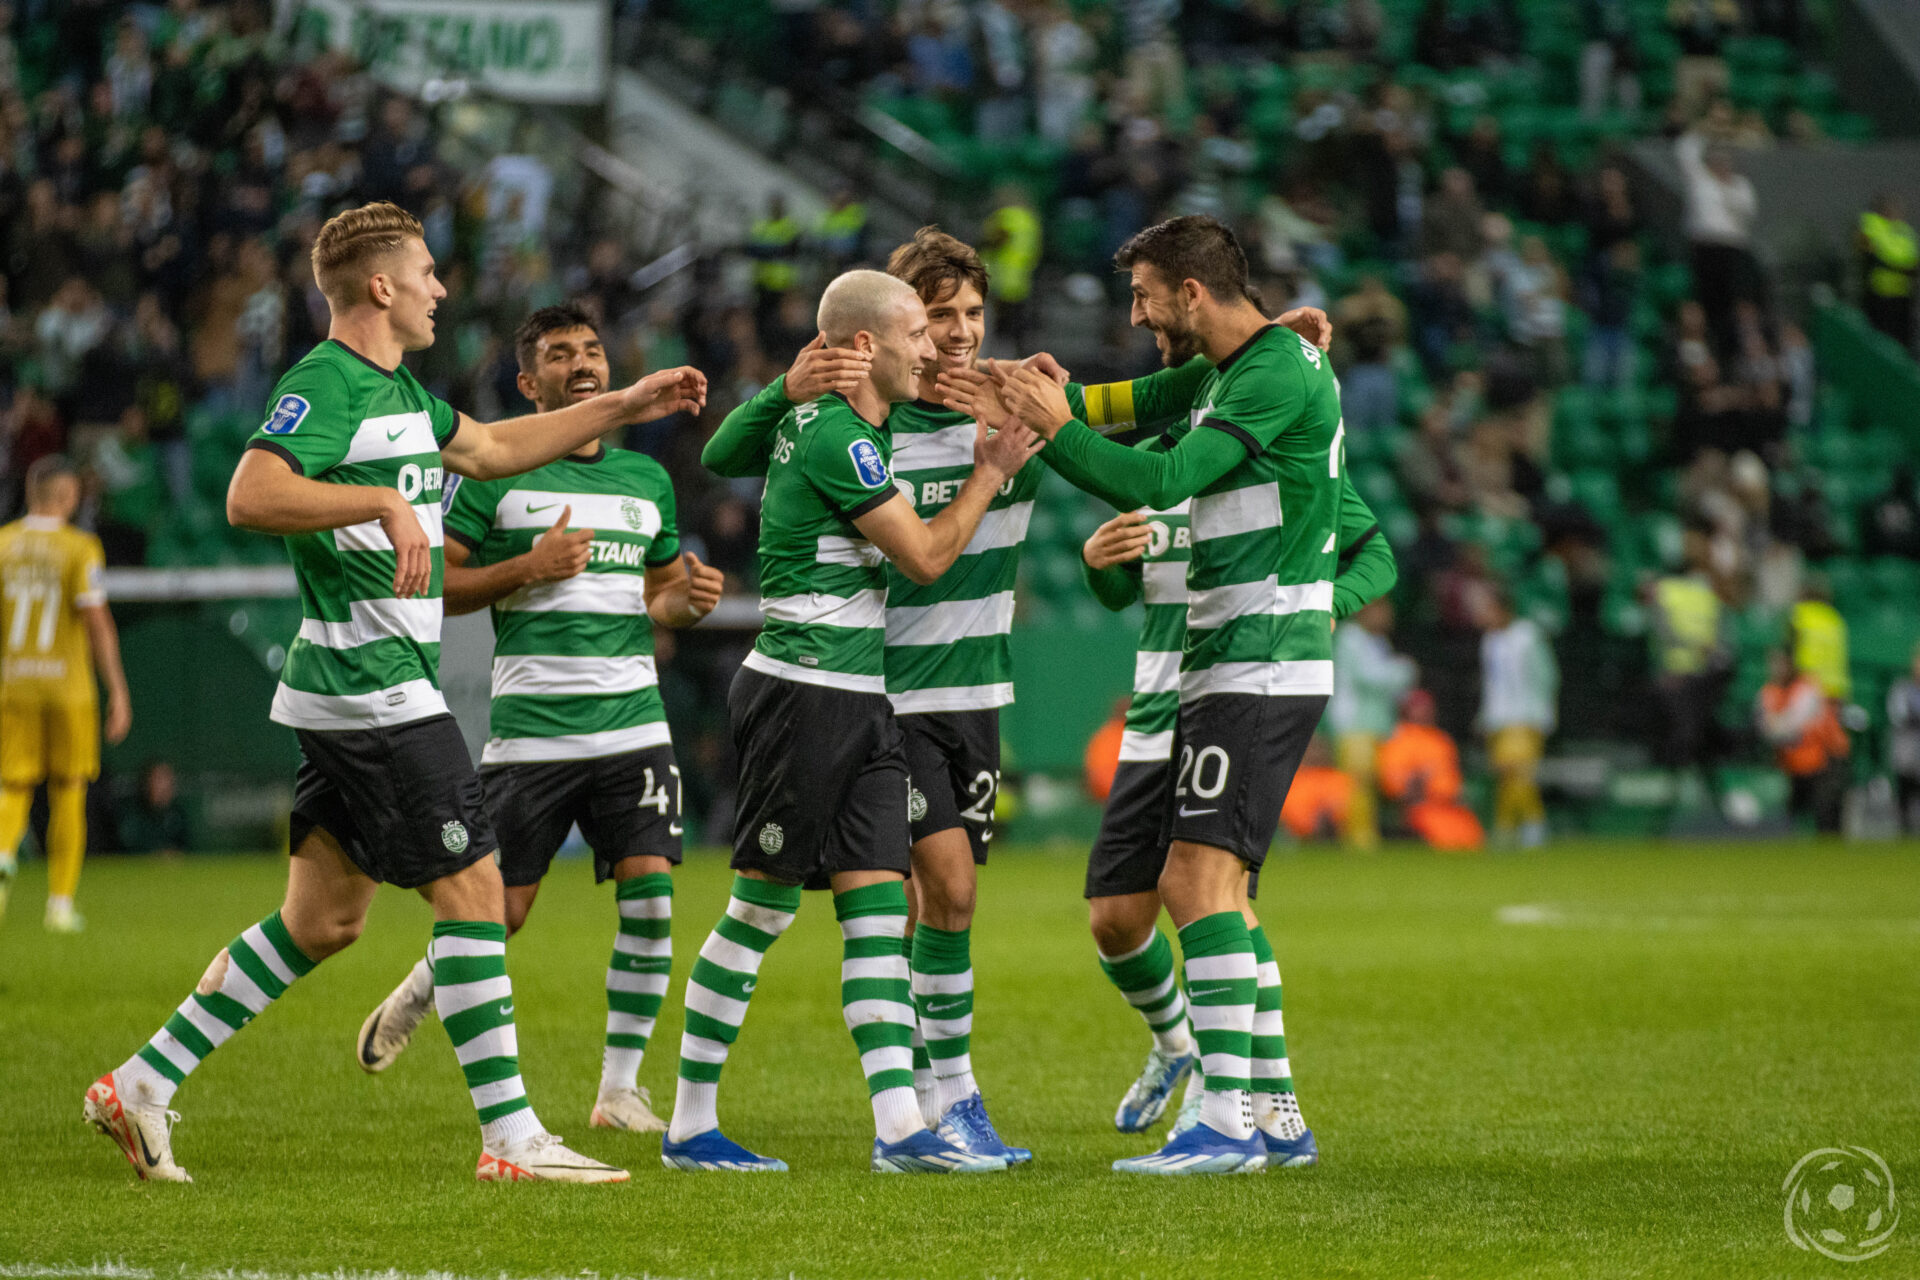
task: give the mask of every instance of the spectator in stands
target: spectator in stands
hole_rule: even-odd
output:
[[[1404,343],[1407,329],[1407,307],[1389,291],[1378,272],[1361,276],[1358,290],[1339,301],[1333,315],[1340,368],[1342,412],[1350,434],[1392,427],[1397,417],[1398,385],[1392,362],[1395,351]]]
[[[1893,771],[1902,831],[1911,834],[1920,833],[1920,648],[1916,648],[1912,656],[1908,673],[1889,688],[1887,700],[1887,714],[1890,731],[1889,763]]]
[[[1638,49],[1634,39],[1634,19],[1629,0],[1580,0],[1582,27],[1586,40],[1582,50],[1579,75],[1581,112],[1586,119],[1595,119],[1607,111],[1638,112],[1641,104],[1641,87],[1637,73]]]
[[[1512,198],[1511,176],[1506,163],[1504,138],[1498,117],[1490,113],[1483,113],[1475,117],[1468,131],[1454,146],[1455,162],[1472,176],[1475,189],[1486,201],[1503,204]]]
[[[1861,215],[1856,241],[1862,281],[1862,308],[1872,326],[1898,343],[1903,351],[1914,352],[1915,324],[1914,298],[1916,277],[1920,277],[1920,241],[1905,217],[1904,203],[1897,193],[1889,191],[1876,195],[1869,209]]]
[[[1493,833],[1497,843],[1536,848],[1547,839],[1546,814],[1537,778],[1546,738],[1556,727],[1559,678],[1558,665],[1549,641],[1536,623],[1515,613],[1509,589],[1499,585],[1485,597],[1481,610],[1481,655],[1482,697],[1478,723],[1487,740],[1488,758],[1496,776]]]
[[[117,832],[121,850],[131,853],[179,853],[189,848],[189,829],[186,812],[179,798],[175,770],[168,761],[157,759],[149,762],[142,771],[139,792],[118,819]]]
[[[1068,5],[1059,2],[1040,5],[1032,18],[1036,131],[1040,137],[1056,144],[1067,144],[1086,121],[1095,104],[1094,68],[1099,46],[1074,16]]]
[[[1895,469],[1891,482],[1885,491],[1861,509],[1861,549],[1870,556],[1896,556],[1920,561],[1920,505],[1916,504],[1916,478],[1913,465],[1903,462]]]
[[[1735,170],[1731,151],[1724,145],[1711,145],[1699,130],[1689,130],[1675,142],[1675,154],[1684,180],[1686,231],[1689,239],[1695,294],[1704,309],[1709,331],[1713,334],[1717,351],[1723,353],[1732,348],[1734,307],[1740,299],[1759,299],[1759,269],[1751,248],[1757,202],[1752,182]]]
[[[1410,690],[1401,701],[1400,719],[1377,753],[1377,772],[1382,796],[1401,808],[1401,824],[1435,850],[1457,852],[1479,850],[1486,836],[1478,818],[1459,801],[1464,787],[1458,748],[1451,735],[1435,724],[1435,700],[1424,688]]]
[[[1532,146],[1528,168],[1524,175],[1517,202],[1522,216],[1532,221],[1555,224],[1574,220],[1579,204],[1574,176],[1562,161],[1557,148],[1550,139],[1540,139]]]
[[[1693,119],[1708,102],[1725,94],[1729,86],[1729,71],[1722,52],[1724,41],[1739,27],[1740,15],[1736,0],[1668,0],[1666,25],[1679,44],[1680,56],[1674,68],[1674,96],[1669,107],[1670,116],[1683,120]]]
[[[1630,388],[1634,383],[1637,349],[1631,329],[1643,282],[1641,251],[1636,240],[1629,238],[1616,241],[1602,256],[1588,277],[1585,302],[1589,323],[1582,370],[1583,381],[1592,388],[1618,391]]]
[[[1554,389],[1566,381],[1569,367],[1566,346],[1566,309],[1570,290],[1566,275],[1541,237],[1528,236],[1522,241],[1517,263],[1505,272],[1501,281],[1501,302],[1510,338],[1528,352],[1535,380],[1544,389]]]
[[[1472,343],[1476,332],[1476,315],[1466,290],[1463,259],[1451,252],[1437,252],[1423,261],[1418,278],[1406,290],[1416,353],[1420,356],[1429,380],[1439,380],[1452,370],[1457,348]]]
[[[1338,767],[1353,781],[1341,837],[1348,848],[1364,851],[1374,849],[1379,839],[1375,794],[1374,760],[1381,742],[1392,732],[1398,701],[1418,679],[1414,661],[1394,651],[1389,635],[1393,625],[1393,604],[1384,596],[1366,606],[1337,628],[1334,637],[1334,690],[1325,715],[1333,736]]]
[[[1843,805],[1848,779],[1849,740],[1833,707],[1813,673],[1798,668],[1794,654],[1784,649],[1769,653],[1769,680],[1756,697],[1755,718],[1761,737],[1776,749],[1777,764],[1790,780],[1789,812],[1798,819],[1809,820],[1821,834],[1836,834],[1841,830]]]
[[[1436,190],[1425,202],[1421,219],[1420,250],[1426,256],[1450,254],[1464,262],[1478,257],[1483,247],[1483,221],[1486,211],[1476,190],[1473,177],[1466,169],[1456,166],[1443,171]]]
[[[35,322],[36,352],[47,391],[57,398],[73,390],[86,357],[109,336],[113,317],[100,296],[83,277],[73,276],[63,284]]]
[[[1789,616],[1790,651],[1796,669],[1814,679],[1826,697],[1837,702],[1846,700],[1851,691],[1848,630],[1845,620],[1832,603],[1831,585],[1824,575],[1815,574],[1808,577],[1800,601],[1794,605]]]

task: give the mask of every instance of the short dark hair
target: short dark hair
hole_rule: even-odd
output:
[[[897,247],[889,257],[887,272],[911,285],[924,304],[930,306],[942,300],[964,284],[972,284],[984,299],[988,290],[988,273],[975,248],[929,224],[919,229],[911,242]]]
[[[54,479],[64,476],[77,478],[77,469],[70,459],[62,454],[55,453],[42,456],[29,465],[24,476],[24,491],[29,502],[37,500],[41,495],[45,485]]]
[[[1248,258],[1230,227],[1210,215],[1184,215],[1147,227],[1126,241],[1115,254],[1115,265],[1124,272],[1140,264],[1150,265],[1176,286],[1185,280],[1195,279],[1223,302],[1250,298]]]
[[[576,328],[586,328],[598,334],[598,326],[589,314],[581,307],[570,302],[539,308],[529,315],[516,331],[514,342],[517,364],[520,372],[533,372],[535,353],[540,339],[550,333]]]

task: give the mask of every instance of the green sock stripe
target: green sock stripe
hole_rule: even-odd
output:
[[[740,946],[759,953],[766,953],[778,936],[759,929],[731,915],[723,915],[713,931],[721,937]]]
[[[196,991],[192,997],[205,1012],[236,1031],[243,1027],[253,1016],[247,1008],[234,999],[219,992],[203,995]]]
[[[607,1003],[610,1011],[644,1017],[656,1017],[663,1003],[663,996],[658,994],[617,991],[609,990]]]
[[[888,1089],[899,1088],[911,1088],[915,1085],[912,1071],[901,1069],[886,1069],[875,1073],[867,1079],[870,1096],[876,1095]]]
[[[479,1035],[500,1026],[511,1025],[513,1020],[511,1015],[504,1018],[499,1015],[497,1003],[489,1001],[454,1014],[442,1021],[449,1040],[456,1046],[463,1045]]]
[[[255,952],[242,936],[234,939],[227,947],[229,961],[251,980],[271,1000],[276,999],[286,991],[287,987]]]
[[[729,1045],[735,1042],[740,1027],[727,1023],[688,1008],[684,1015],[684,1028],[687,1034]],[[718,1064],[712,1064],[717,1074]]]
[[[435,986],[455,986],[500,977],[507,974],[502,954],[489,955],[443,955],[433,961],[432,967]]]
[[[913,1064],[916,1071],[925,1070],[931,1070],[931,1062],[930,1055],[924,1043],[912,1044]]]
[[[1255,1035],[1252,1039],[1252,1057],[1256,1065],[1263,1061],[1278,1061],[1286,1056],[1284,1037]]]
[[[1124,992],[1134,992],[1153,989],[1172,977],[1174,970],[1174,958],[1171,944],[1164,933],[1156,929],[1153,938],[1147,948],[1138,954],[1117,962],[1100,959],[1101,967],[1113,983]]]
[[[649,1046],[650,1037],[645,1035],[616,1033],[606,1035],[605,1040],[607,1047],[618,1049],[644,1050]]]
[[[799,885],[783,885],[768,881],[751,879],[743,876],[736,876],[731,889],[732,896],[750,904],[791,914],[796,914],[802,901],[802,891]]]
[[[965,929],[952,931],[939,929],[922,923],[916,928],[914,948],[912,954],[913,966],[917,972],[935,974],[954,974],[966,972],[970,967],[970,930]]]
[[[513,1078],[521,1073],[516,1056],[503,1056],[476,1060],[463,1065],[463,1070],[468,1087],[472,1088]]]
[[[673,895],[673,881],[670,873],[651,873],[616,883],[616,900],[628,900]]]
[[[688,981],[735,1001],[745,1001],[752,995],[748,985],[755,983],[755,975],[726,969],[702,956],[696,958]]]
[[[850,959],[882,958],[889,959],[897,957],[902,953],[891,935],[877,935],[872,937],[843,939],[843,956]]]
[[[859,1000],[877,1000],[893,1002],[911,1008],[913,1003],[908,982],[902,979],[874,978],[856,978],[841,981],[841,996],[843,1006]]]
[[[157,1072],[177,1085],[184,1082],[185,1074],[166,1057],[149,1043],[141,1047],[137,1052],[138,1057]]]
[[[504,924],[482,921],[469,921],[448,920],[435,922],[432,929],[432,938],[455,937],[471,940],[505,943],[507,936]]]
[[[671,934],[672,922],[670,917],[623,917],[619,918],[618,932],[623,935],[654,940],[669,938]]]
[[[522,1110],[530,1109],[530,1100],[523,1094],[522,1096],[477,1109],[478,1118],[481,1124],[488,1124]]]
[[[683,1057],[679,1060],[678,1071],[678,1078],[694,1083],[718,1084],[724,1063],[697,1062]]]
[[[185,1017],[177,1011],[168,1018],[163,1030],[173,1036],[197,1059],[205,1059],[216,1047]]]
[[[911,1046],[912,1027],[903,1024],[886,1022],[869,1022],[859,1024],[851,1029],[851,1035],[860,1052],[864,1053],[877,1048],[892,1047],[907,1048]]]
[[[1249,931],[1256,963],[1258,965],[1275,961],[1275,954],[1265,933],[1263,926],[1256,926]]]
[[[260,928],[274,948],[280,960],[297,977],[303,977],[312,972],[318,962],[307,957],[296,944],[283,923],[280,911],[276,910],[260,922]]]
[[[970,1053],[970,1034],[946,1039],[928,1039],[925,1043],[930,1060],[937,1062],[953,1059]]]
[[[903,881],[888,880],[834,894],[834,907],[837,920],[842,921],[862,916],[886,914],[907,915],[908,909]]]
[[[1197,919],[1179,930],[1183,952],[1188,957],[1217,955],[1251,951],[1250,934],[1241,915],[1237,912],[1220,912]]]

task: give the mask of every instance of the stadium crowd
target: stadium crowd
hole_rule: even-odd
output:
[[[1322,305],[1335,317],[1352,471],[1401,554],[1400,641],[1430,674],[1439,722],[1463,734],[1479,707],[1476,653],[1501,598],[1545,629],[1565,664],[1643,680],[1658,671],[1662,579],[1672,570],[1701,575],[1728,616],[1724,715],[1760,743],[1747,714],[1790,608],[1864,577],[1864,556],[1920,560],[1920,497],[1905,470],[1873,492],[1833,493],[1834,457],[1805,444],[1837,408],[1821,394],[1807,337],[1781,306],[1751,243],[1756,201],[1738,166],[1741,149],[1861,131],[1801,49],[1819,46],[1818,11],[1754,0],[1586,0],[1570,30],[1528,4],[1432,0],[1319,0],[1284,6],[1191,0],[682,3],[620,7],[647,35],[723,42],[770,83],[805,74],[809,91],[880,106],[995,179],[972,192],[987,253],[1032,230],[1039,285],[995,301],[1044,345],[1049,293],[1101,275],[1118,241],[1159,216],[1213,211],[1241,228],[1271,305]],[[323,217],[344,205],[388,197],[419,214],[449,287],[435,346],[414,363],[425,386],[484,417],[521,410],[507,335],[532,306],[575,298],[606,325],[617,375],[688,362],[712,379],[708,415],[636,427],[628,442],[660,459],[674,479],[689,547],[752,589],[758,492],[697,465],[710,425],[774,376],[812,333],[809,289],[864,250],[834,225],[792,228],[786,275],[753,272],[754,292],[730,287],[752,243],[708,254],[676,289],[638,290],[628,249],[549,198],[560,158],[511,155],[471,168],[449,161],[439,110],[383,90],[345,58],[310,44],[260,0],[163,4],[27,6],[0,14],[0,518],[18,509],[20,477],[37,456],[66,451],[87,465],[87,514],[114,564],[244,562],[278,557],[275,545],[227,531],[216,510],[234,454],[277,375],[325,332],[307,251]],[[1686,185],[1685,256],[1664,252],[1620,144],[1669,137]],[[1559,708],[1584,734],[1672,742],[1672,726],[1593,683]],[[1114,306],[1106,360],[1120,373],[1140,362]]]

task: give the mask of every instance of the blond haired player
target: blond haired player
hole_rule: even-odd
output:
[[[131,726],[131,707],[115,630],[101,582],[103,552],[98,538],[67,523],[81,499],[78,477],[64,457],[42,457],[30,466],[26,475],[27,515],[0,528],[0,911],[4,911],[35,787],[46,783],[49,805],[48,843],[49,877],[44,927],[53,932],[76,933],[85,926],[73,905],[85,849],[85,802],[87,786],[99,773],[99,735],[95,671],[108,690],[106,738],[117,745]]]

